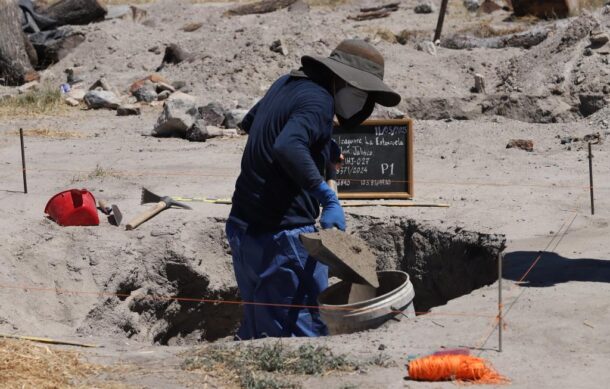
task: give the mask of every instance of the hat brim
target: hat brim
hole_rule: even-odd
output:
[[[401,99],[400,95],[394,91],[381,80],[377,77],[365,71],[349,66],[331,58],[316,57],[310,56],[302,56],[301,61],[304,68],[317,68],[322,67],[330,71],[354,87],[367,92],[371,94],[374,100],[381,105],[388,107],[396,106],[400,103]]]

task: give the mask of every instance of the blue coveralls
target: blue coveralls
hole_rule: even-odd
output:
[[[323,182],[324,167],[328,166],[333,115],[333,99],[327,89],[308,79],[285,76],[275,82],[263,98],[246,116],[242,123],[249,136],[242,160],[241,173],[236,183],[232,209],[225,229],[232,251],[234,270],[244,306],[244,317],[237,336],[241,339],[247,339],[264,337],[309,336],[327,335],[327,329],[316,310],[318,294],[328,285],[328,268],[309,256],[298,238],[302,232],[315,232],[314,223],[320,212],[320,204],[308,191]]]

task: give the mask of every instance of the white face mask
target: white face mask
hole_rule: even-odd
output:
[[[349,119],[363,109],[368,97],[367,92],[361,90],[348,85],[347,85],[335,93],[334,101],[335,109],[335,113],[345,119]]]

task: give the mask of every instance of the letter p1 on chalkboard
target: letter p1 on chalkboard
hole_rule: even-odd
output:
[[[333,138],[339,146],[345,158],[342,168],[337,172],[336,180],[340,199],[376,199],[413,198],[413,125],[411,119],[389,120],[377,120],[373,119],[364,122],[355,128],[348,131],[335,127]]]

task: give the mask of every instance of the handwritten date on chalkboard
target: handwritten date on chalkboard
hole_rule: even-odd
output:
[[[412,120],[405,120],[368,120],[356,128],[346,131],[336,128],[333,135],[334,139],[340,147],[345,159],[342,167],[337,173],[336,179],[340,198],[413,198],[413,165],[412,144],[413,137]]]

